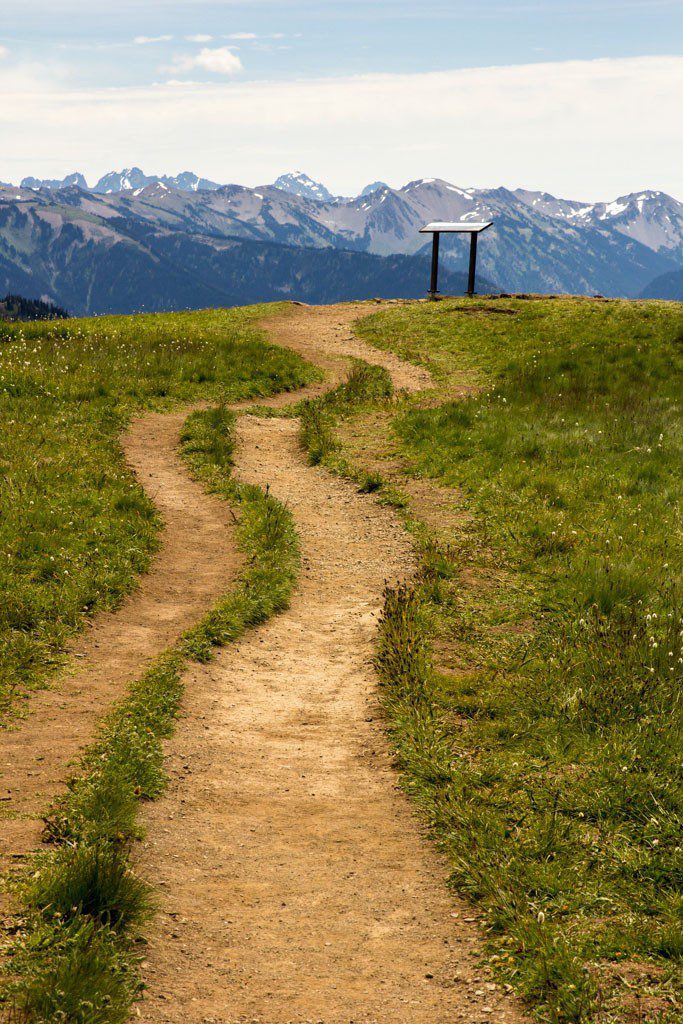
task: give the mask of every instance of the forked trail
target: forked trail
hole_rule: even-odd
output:
[[[135,420],[121,440],[126,458],[164,519],[161,547],[135,593],[115,613],[98,615],[85,634],[71,646],[68,669],[45,690],[33,694],[27,702],[25,718],[0,731],[0,914],[8,903],[3,882],[13,870],[21,869],[24,856],[39,845],[44,813],[53,799],[62,791],[75,761],[95,736],[97,726],[111,706],[126,693],[127,686],[142,674],[148,664],[190,627],[228,590],[241,563],[233,539],[231,516],[224,503],[191,479],[178,451],[180,431],[191,408],[168,414],[146,414]],[[332,382],[344,376],[346,361],[330,347],[319,356]],[[311,350],[307,333],[294,329],[292,346],[305,355]],[[301,393],[276,395],[271,404],[280,405],[297,400]],[[313,395],[331,384],[314,385],[306,391]]]
[[[8,730],[0,732],[0,793],[3,816],[0,820],[0,873],[20,864],[22,855],[39,845],[43,813],[62,788],[74,760],[94,736],[97,725],[112,703],[124,696],[127,686],[142,674],[147,664],[201,617],[229,587],[239,567],[229,511],[220,499],[210,496],[190,478],[177,449],[180,430],[189,412],[148,415],[134,421],[122,440],[126,458],[164,519],[162,546],[136,592],[116,612],[99,615],[83,637],[74,644],[69,669],[50,689],[33,694],[27,704],[27,717]]]
[[[219,653],[214,663],[189,671],[183,718],[168,749],[172,780],[168,794],[148,811],[148,836],[140,868],[162,889],[161,912],[144,967],[147,993],[138,1010],[146,1024],[306,1024],[371,1024],[522,1021],[519,1008],[496,987],[476,957],[481,939],[470,908],[451,899],[445,885],[445,868],[422,835],[406,799],[398,792],[376,703],[376,682],[370,661],[384,584],[410,575],[414,568],[409,541],[394,515],[344,481],[307,465],[298,443],[295,421],[244,416],[239,423],[236,475],[265,487],[291,507],[302,546],[303,572],[290,610]],[[359,344],[348,327],[359,308],[300,309],[270,324],[271,338],[334,370],[340,353],[352,353],[389,366],[398,387],[420,388],[430,384],[424,373]]]

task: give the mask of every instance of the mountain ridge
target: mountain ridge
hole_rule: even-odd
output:
[[[681,268],[659,276],[652,281],[644,288],[639,297],[643,299],[653,299],[683,302],[683,265]]]
[[[0,188],[0,201],[20,207],[33,204],[40,220],[69,209],[69,218],[86,222],[95,218],[104,224],[120,217],[150,228],[218,239],[234,238],[283,244],[298,248],[330,248],[383,256],[428,256],[430,241],[418,232],[425,223],[437,219],[464,221],[490,219],[495,225],[482,241],[479,254],[481,273],[506,291],[590,294],[635,297],[654,279],[683,265],[683,204],[661,192],[650,190],[623,196],[609,203],[588,204],[528,190],[462,188],[438,178],[417,179],[396,190],[378,181],[354,198],[319,198],[331,193],[300,172],[280,177],[277,183],[256,188],[208,183],[187,171],[173,178],[148,176],[137,167],[100,178],[97,189],[83,190],[71,174],[69,185],[58,187]],[[467,257],[467,239],[444,237],[442,249],[445,269],[464,271]]]

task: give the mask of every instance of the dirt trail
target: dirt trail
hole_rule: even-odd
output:
[[[116,612],[99,615],[89,630],[73,645],[70,671],[55,680],[51,689],[31,695],[27,716],[8,731],[0,731],[0,793],[3,816],[0,829],[0,871],[4,871],[40,843],[41,815],[63,786],[70,765],[95,734],[95,727],[111,704],[125,693],[127,685],[140,676],[147,664],[199,618],[227,590],[239,567],[228,508],[219,498],[208,496],[200,485],[191,480],[177,450],[180,430],[189,412],[146,415],[133,422],[122,440],[127,460],[164,519],[161,548],[136,592]]]
[[[345,377],[350,358],[360,358],[389,370],[396,390],[419,391],[431,387],[433,382],[428,371],[406,363],[392,353],[375,349],[354,334],[352,328],[354,321],[378,311],[381,306],[373,302],[357,303],[315,307],[292,305],[287,315],[264,320],[261,325],[267,330],[272,341],[295,351],[304,358],[325,371],[327,380],[315,390],[324,391]],[[286,396],[277,396],[272,404],[286,404]],[[395,303],[383,303],[384,307]]]
[[[480,938],[471,908],[451,899],[445,885],[446,870],[422,835],[407,801],[398,791],[378,710],[371,658],[383,586],[414,571],[409,539],[393,515],[347,483],[306,464],[298,445],[296,422],[245,416],[240,420],[236,472],[240,479],[266,486],[292,509],[302,545],[303,570],[291,609],[218,654],[214,663],[190,669],[183,719],[168,749],[172,782],[168,794],[148,811],[149,837],[141,868],[162,889],[161,911],[144,967],[148,991],[138,1010],[145,1024],[382,1024],[522,1021],[518,1008],[497,988],[477,958]],[[271,337],[335,371],[335,352],[348,351],[348,324],[357,307],[300,310],[271,325]],[[417,389],[429,382],[420,370],[391,366],[399,386]],[[375,352],[359,344],[356,353],[380,361]]]
[[[171,414],[148,414],[134,421],[121,441],[127,460],[165,521],[161,549],[135,593],[114,613],[98,615],[89,629],[70,649],[70,669],[55,679],[50,688],[31,695],[27,708],[28,716],[0,733],[0,913],[7,904],[2,878],[11,870],[20,868],[24,856],[39,845],[44,811],[63,789],[70,767],[95,735],[96,727],[110,706],[125,693],[128,685],[143,673],[147,664],[200,618],[228,588],[240,564],[233,540],[231,518],[224,503],[190,479],[178,452],[179,433],[191,407]],[[306,308],[303,318],[294,305],[290,315],[267,322],[282,324],[284,342],[304,356],[311,356],[328,372],[326,381],[293,394],[282,393],[264,402],[272,406],[281,406],[324,390],[343,377],[349,360],[339,355],[338,334],[344,335],[344,349],[350,355],[373,355],[374,350],[354,340],[349,325],[358,316],[376,309],[374,304],[339,307],[335,314],[335,331],[320,348],[311,343],[310,321],[327,312]],[[381,358],[390,368],[398,361],[390,355]]]

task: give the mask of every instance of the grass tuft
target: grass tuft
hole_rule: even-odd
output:
[[[304,401],[297,407],[301,425],[300,436],[301,442],[311,464],[315,465],[328,461],[338,450],[334,429],[337,420],[349,411],[370,403],[386,401],[393,395],[393,385],[387,369],[355,359],[346,381],[334,389],[317,398]]]
[[[12,968],[19,979],[20,1001],[8,1010],[7,1024],[124,1024],[129,1020],[130,1006],[141,989],[136,971],[131,967],[129,946],[122,943],[120,935],[87,919],[79,919],[56,929],[50,924],[34,928],[29,942],[17,951]]]
[[[151,890],[149,886],[129,870],[122,848],[104,842],[96,844],[81,844],[75,847],[64,846],[33,879],[27,894],[27,904],[42,912],[44,918],[54,918],[67,924],[80,918],[88,918],[117,932],[137,928],[147,920],[152,910]]]

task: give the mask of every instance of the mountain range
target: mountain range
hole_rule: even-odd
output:
[[[146,175],[138,166],[117,171],[109,172],[99,179],[91,188],[82,173],[74,172],[61,179],[40,179],[33,177],[26,177],[22,179],[20,187],[35,189],[46,188],[54,190],[66,188],[75,185],[84,190],[99,194],[109,194],[160,183],[181,191],[212,191],[221,188],[220,184],[199,176],[190,171],[185,171],[173,176]],[[295,171],[281,175],[273,184],[277,187],[296,195],[325,202],[344,201],[344,197],[336,197],[322,184],[315,181],[302,171]],[[360,193],[363,197],[382,187],[388,187],[381,181],[369,185]]]
[[[40,179],[33,177],[25,177],[21,182],[21,188],[39,189],[44,188],[55,190],[62,189],[75,185],[83,190],[101,194],[117,193],[131,189],[137,189],[158,183],[183,191],[208,191],[220,188],[219,184],[197,175],[190,171],[185,171],[173,176],[165,176],[146,175],[138,166],[118,171],[109,172],[99,179],[95,185],[90,188],[84,176],[79,172],[72,173],[61,179]]]
[[[0,289],[23,291],[34,280],[33,294],[43,294],[77,312],[126,311],[136,308],[184,308],[191,305],[254,301],[285,296],[317,301],[378,295],[425,294],[430,241],[418,230],[430,220],[495,221],[479,244],[480,291],[494,286],[509,292],[571,293],[634,297],[658,291],[656,281],[664,281],[662,298],[675,297],[676,272],[683,267],[683,203],[659,191],[643,191],[606,203],[584,203],[525,190],[463,188],[439,179],[421,179],[396,190],[376,181],[356,197],[338,197],[300,171],[283,175],[273,184],[255,188],[217,184],[188,171],[175,176],[148,176],[137,167],[107,174],[91,190],[80,173],[58,182],[24,179],[21,186],[0,186]],[[461,290],[467,252],[466,239],[444,237],[442,291]],[[107,267],[119,273],[118,292],[107,280]]]

